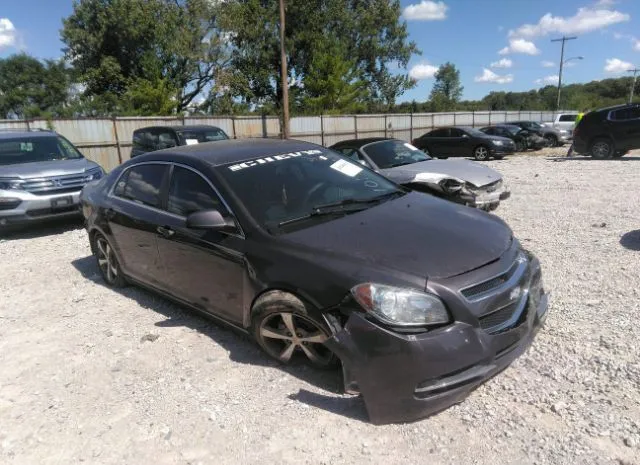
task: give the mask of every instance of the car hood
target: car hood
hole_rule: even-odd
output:
[[[22,179],[48,177],[51,176],[61,176],[81,173],[89,169],[95,168],[99,166],[95,163],[86,159],[82,158],[81,159],[48,161],[6,165],[0,165],[0,176],[5,177],[17,177]]]
[[[428,278],[446,278],[470,271],[498,259],[512,244],[512,231],[499,217],[472,208],[459,205],[425,194],[412,192],[396,200],[390,201],[369,209],[282,236],[283,240],[294,246],[302,247],[315,256],[322,255],[325,260],[330,254],[343,260],[356,261],[367,267],[381,267]]]
[[[502,179],[502,175],[498,172],[482,164],[466,160],[438,160],[435,159],[382,170],[380,173],[398,183],[439,181],[444,178],[451,177],[465,181],[470,183],[477,187],[480,187]]]

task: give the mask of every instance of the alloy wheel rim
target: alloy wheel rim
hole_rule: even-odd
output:
[[[117,279],[118,275],[117,262],[112,249],[108,242],[103,238],[99,238],[97,241],[98,263],[103,275],[108,283],[112,283]]]
[[[486,158],[487,150],[483,147],[478,147],[480,148],[476,149],[476,156],[477,158],[482,160]]]
[[[603,158],[607,156],[609,152],[609,147],[607,143],[603,142],[600,142],[595,144],[593,150],[594,154],[599,157],[603,157]]]
[[[323,345],[328,338],[327,334],[312,320],[304,316],[288,312],[273,313],[263,320],[259,329],[259,333],[265,348],[270,355],[284,363],[288,363],[296,352],[301,352],[313,364],[317,366],[327,366],[332,360],[333,356],[330,350]]]

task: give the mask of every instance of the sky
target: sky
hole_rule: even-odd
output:
[[[454,63],[460,70],[465,99],[479,99],[491,91],[521,91],[538,88],[548,84],[557,85],[561,43],[550,41],[564,35],[579,37],[566,43],[564,60],[568,59],[563,72],[563,85],[626,75],[626,70],[640,64],[640,0],[401,0],[402,20],[407,22],[409,37],[423,53],[412,58],[406,71],[418,81],[417,86],[403,95],[399,101],[426,100],[433,85],[433,76],[438,66],[448,61]],[[62,57],[63,44],[60,40],[61,20],[72,12],[72,0],[0,0],[0,58],[22,51],[41,59]]]

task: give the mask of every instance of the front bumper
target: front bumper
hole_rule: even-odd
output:
[[[492,144],[489,147],[489,152],[491,156],[500,156],[500,157],[508,155],[514,154],[515,150],[515,144],[511,144],[499,146]]]
[[[16,190],[0,190],[0,200],[15,199],[15,202],[4,202],[0,201],[0,227],[21,225],[61,218],[68,218],[81,216],[79,199],[80,191],[46,195],[36,195],[28,192]],[[59,205],[54,205],[57,201]]]
[[[499,205],[500,201],[508,199],[511,195],[510,190],[503,184],[495,190],[485,189],[479,189],[470,194],[462,194],[461,197],[462,203],[468,206],[482,209],[488,211],[494,211]]]
[[[548,295],[541,287],[539,295],[535,300],[528,294],[525,308],[514,327],[492,335],[479,327],[468,322],[457,321],[446,327],[418,334],[403,334],[383,327],[359,312],[352,312],[343,328],[327,341],[326,345],[342,360],[346,391],[362,393],[371,422],[377,424],[393,423],[413,421],[429,416],[462,401],[477,387],[503,370],[529,347],[539,328],[543,325],[547,315]]]

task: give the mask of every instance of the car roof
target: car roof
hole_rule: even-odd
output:
[[[624,108],[638,106],[638,104],[636,103],[628,103],[624,104],[621,104],[603,108],[594,111],[594,113],[609,112],[615,110],[623,109]]]
[[[179,131],[184,130],[193,130],[191,131],[203,130],[220,129],[219,127],[211,125],[158,125],[154,126],[148,126],[136,129],[134,132],[137,132],[145,130],[154,129],[167,129]]]
[[[393,138],[383,137],[369,137],[371,138],[353,139],[341,141],[331,146],[330,148],[338,148],[344,146],[348,146],[352,147],[361,148],[365,145],[375,142],[383,141],[388,140],[394,140]]]
[[[28,138],[32,138],[55,137],[59,135],[52,131],[43,130],[41,131],[16,130],[14,131],[0,131],[0,139]]]
[[[135,157],[134,161],[172,161],[172,157],[197,159],[215,166],[269,156],[305,150],[322,149],[325,148],[307,141],[256,138],[254,139],[232,139],[175,147],[147,153]]]

